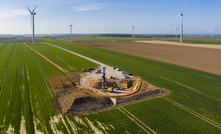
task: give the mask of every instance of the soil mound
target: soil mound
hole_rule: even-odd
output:
[[[81,97],[74,100],[74,102],[68,112],[71,113],[73,114],[71,115],[78,115],[82,113],[82,112],[84,113],[88,113],[94,111],[98,109],[100,109],[112,106],[113,105],[111,99],[106,97],[98,96],[94,97],[96,96],[84,96],[86,97]]]
[[[49,77],[48,81],[51,87],[51,89],[55,91],[61,89],[65,89],[74,88],[74,86],[75,84],[66,77],[68,76],[54,76],[50,78]]]
[[[49,85],[50,83],[51,88],[54,92],[54,96],[52,100],[56,112],[68,114],[73,116],[107,110],[121,106],[127,105],[133,103],[144,100],[157,97],[161,97],[169,94],[170,92],[169,90],[161,88],[156,87],[142,80],[142,84],[139,90],[135,93],[127,96],[117,97],[105,97],[97,94],[91,91],[78,88],[74,86],[79,83],[80,78],[85,75],[85,73],[81,71],[73,71],[75,72],[70,72],[64,73],[67,75],[65,76],[54,76],[48,79]],[[128,82],[123,82],[124,85],[128,87],[132,86],[133,88],[135,81],[126,81]],[[123,83],[118,83],[110,81],[109,84],[118,85],[118,86]],[[92,80],[88,80],[89,84]]]

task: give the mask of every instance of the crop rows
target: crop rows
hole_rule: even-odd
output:
[[[46,80],[46,78],[56,75],[64,75],[56,68],[27,47],[21,43],[16,43],[0,44],[0,58],[2,62],[0,65],[0,74],[4,76],[4,83],[0,95],[0,133],[75,133],[166,133],[221,133],[220,127],[221,121],[220,110],[221,80],[220,76],[186,68],[156,61],[129,55],[102,49],[87,46],[72,44],[59,40],[54,40],[53,44],[60,46],[112,66],[118,67],[125,71],[127,71],[139,76],[150,83],[160,87],[166,88],[172,91],[169,96],[162,98],[157,98],[140,102],[135,104],[129,105],[119,108],[101,112],[73,117],[67,115],[57,114],[54,109],[51,101],[53,94]],[[29,45],[57,64],[69,70],[80,69],[86,67],[94,67],[96,64],[70,54],[66,55],[66,52],[54,47],[40,43],[37,45]]]
[[[95,67],[96,65],[96,64],[82,58],[66,52],[63,50],[53,47],[49,45],[45,44],[39,42],[38,45],[30,45],[30,47],[31,47],[40,53],[53,62],[64,69],[70,71],[81,70],[82,68],[86,68]]]
[[[70,50],[83,55],[102,62],[109,65],[118,67],[125,71],[127,71],[139,76],[150,83],[159,87],[163,87],[168,89],[172,91],[168,98],[207,118],[221,125],[220,107],[221,85],[221,76],[216,75],[187,68],[165,63],[147,59],[111,51],[82,45],[72,44],[65,42],[58,41],[51,43]],[[175,105],[170,103],[165,100],[157,99],[145,101],[141,104],[135,104],[127,106],[126,109],[137,117],[137,116],[151,128],[153,128],[154,131],[163,133],[168,132],[174,132],[182,133],[186,132],[193,133],[209,133],[207,132],[217,133],[221,132],[220,128],[215,126]],[[149,103],[157,104],[156,107],[158,107],[161,112],[153,113],[150,118],[145,116],[145,113],[153,107],[148,107],[149,109],[145,108],[149,105],[154,106]],[[164,102],[168,109],[163,108],[165,106],[160,104]],[[139,107],[132,112],[133,107]],[[109,111],[104,113],[106,114],[112,111]],[[161,109],[165,109],[166,111],[162,111]],[[169,127],[171,129],[166,129]]]
[[[49,63],[45,62],[41,57],[34,53],[21,43],[6,44],[4,53],[9,52],[8,57],[4,57],[6,58],[7,68],[4,72],[5,76],[4,84],[2,87],[0,99],[0,133],[35,133],[39,132],[48,133],[59,133],[59,131],[67,132],[63,123],[60,117],[56,113],[53,107],[51,100],[53,96],[50,89],[47,85],[48,83],[44,80],[49,76],[61,74],[61,72]],[[49,73],[45,73],[45,69],[47,72],[47,69],[52,69],[53,73],[49,71]],[[46,65],[46,67],[42,67],[42,64]]]

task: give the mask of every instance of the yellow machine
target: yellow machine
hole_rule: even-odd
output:
[[[108,91],[113,92],[113,87],[106,87],[105,89]]]
[[[85,72],[87,71],[87,68],[82,68],[82,71]]]

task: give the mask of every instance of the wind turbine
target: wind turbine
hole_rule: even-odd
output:
[[[187,4],[185,4],[181,12],[181,14],[177,15],[181,17],[181,29],[180,38],[180,42],[183,42],[183,11],[186,5]]]
[[[176,39],[177,37],[177,33],[178,29],[176,25],[176,28],[174,28],[176,35]]]
[[[213,38],[214,31],[213,26],[214,28],[214,23],[211,30],[208,31],[211,32],[211,38]]]
[[[134,38],[134,26],[132,26],[132,38]]]
[[[69,27],[70,25],[70,37],[72,37],[72,26],[74,26],[70,23]]]
[[[32,29],[33,27],[32,31],[33,30],[32,42],[33,40],[32,44],[35,44],[35,40],[34,29],[34,15],[36,15],[36,12],[34,12],[38,5],[32,10],[34,11],[31,11],[27,6],[27,8],[29,11],[32,17],[32,23],[33,21]]]

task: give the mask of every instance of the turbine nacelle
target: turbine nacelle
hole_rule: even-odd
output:
[[[27,6],[27,8],[29,11],[31,15],[36,15],[36,12],[34,12],[38,5],[32,10],[34,11],[31,11]]]

